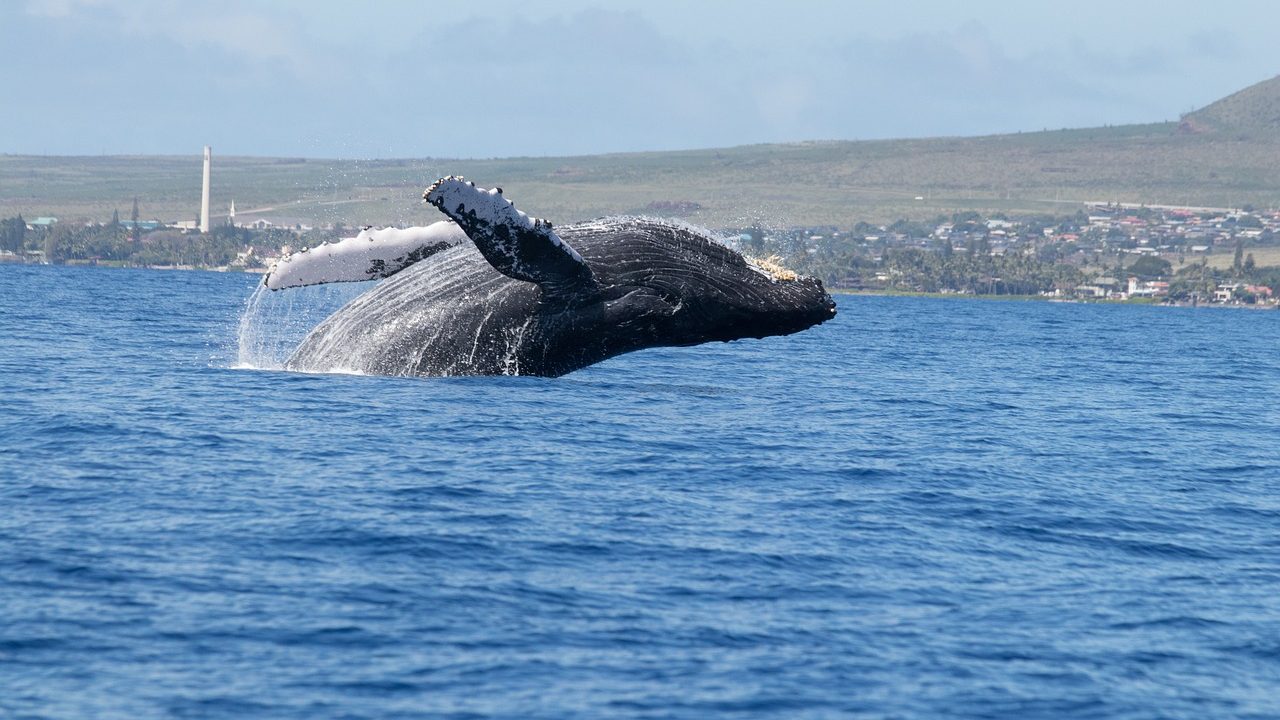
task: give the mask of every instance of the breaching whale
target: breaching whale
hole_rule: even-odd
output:
[[[422,196],[450,219],[422,228],[374,231],[282,259],[263,280],[267,288],[388,277],[313,328],[286,363],[286,369],[311,372],[345,371],[398,376],[507,375],[558,376],[629,351],[658,346],[682,346],[795,333],[834,317],[836,306],[818,279],[796,275],[771,262],[747,258],[687,225],[645,218],[607,218],[558,227],[520,212],[496,189],[484,189],[453,175],[434,182]]]

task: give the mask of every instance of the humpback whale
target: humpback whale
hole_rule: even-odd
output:
[[[422,196],[449,219],[423,228],[374,231],[282,259],[263,280],[267,288],[387,277],[313,328],[286,362],[286,369],[313,372],[343,371],[400,376],[511,375],[559,376],[623,353],[658,346],[682,346],[795,333],[834,317],[836,306],[818,279],[799,276],[769,261],[745,257],[693,228],[679,223],[634,217],[606,218],[557,227],[517,210],[499,188],[484,189],[453,175],[434,182]]]

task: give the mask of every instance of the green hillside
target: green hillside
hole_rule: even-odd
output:
[[[372,161],[229,157],[214,155],[213,207],[218,214],[234,199],[240,221],[258,217],[285,222],[367,224],[418,222],[436,217],[419,203],[422,188],[441,174],[463,174],[483,184],[502,185],[523,209],[562,222],[607,214],[672,212],[709,227],[761,223],[771,226],[820,225],[930,217],[959,210],[1022,212],[1061,211],[1086,200],[1209,206],[1280,206],[1280,77],[1246,89],[1187,116],[1183,122],[1038,132],[983,137],[792,143],[703,150],[548,158],[376,160]],[[200,159],[197,145],[189,157],[47,157],[0,155],[0,217],[16,214],[107,220],[114,209],[126,216],[136,195],[144,218],[167,220],[194,219],[199,206]]]

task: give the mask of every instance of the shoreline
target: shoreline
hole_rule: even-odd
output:
[[[1280,309],[1280,305],[1229,303],[1217,303],[1207,302],[1195,304],[1184,302],[1165,302],[1149,298],[1113,299],[1070,298],[1034,295],[1001,295],[913,291],[875,290],[831,289],[830,294],[837,295],[883,297],[905,297],[935,299],[955,299],[983,301],[1021,302],[1025,301],[1070,304],[1113,305],[1123,305],[1192,308],[1213,308],[1259,310],[1267,311]]]
[[[0,257],[0,266],[38,266],[61,267],[78,267],[116,269],[143,269],[163,271],[197,271],[227,273],[265,274],[269,271],[270,267],[252,268],[229,266],[154,265],[139,265],[129,264],[118,261],[74,261],[58,263],[51,263],[21,259],[15,259],[11,256]]]

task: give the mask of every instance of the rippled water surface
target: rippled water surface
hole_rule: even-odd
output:
[[[236,370],[236,321],[256,278],[236,275],[0,266],[0,717],[833,717],[1278,717],[1280,705],[1280,313],[844,296],[835,321],[793,337],[636,353],[560,378],[399,379]]]

